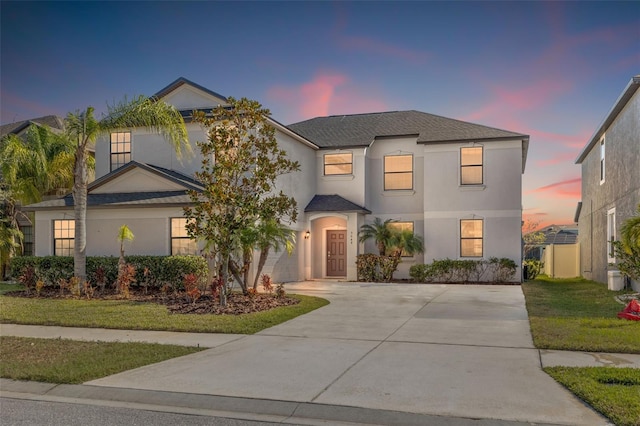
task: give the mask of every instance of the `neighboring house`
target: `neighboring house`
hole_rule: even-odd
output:
[[[10,134],[14,134],[21,137],[25,134],[26,130],[33,124],[41,126],[46,126],[55,132],[60,131],[64,128],[63,118],[53,115],[50,115],[41,117],[0,125],[0,138]]]
[[[409,229],[424,238],[426,253],[403,259],[398,277],[407,277],[410,265],[448,257],[478,259],[493,257],[508,257],[521,264],[521,177],[525,166],[529,136],[414,111],[384,113],[321,117],[285,126],[272,119],[278,142],[291,158],[300,162],[301,170],[279,177],[277,187],[297,200],[299,211],[298,221],[290,226],[297,232],[297,247],[293,254],[279,253],[272,255],[264,271],[278,281],[331,278],[356,279],[355,261],[358,254],[375,251],[372,241],[367,247],[358,242],[359,227],[377,217],[396,219],[398,227]],[[192,176],[200,168],[200,155],[178,161],[171,147],[159,136],[140,129],[123,129],[96,144],[96,181],[89,186],[89,205],[87,221],[87,255],[118,255],[117,229],[126,223],[136,236],[127,252],[131,254],[157,254],[196,253],[197,247],[185,234],[182,207],[190,203],[185,191],[199,186]],[[36,255],[71,255],[73,246],[73,199],[66,197],[29,206],[36,214]],[[205,138],[203,128],[187,119],[194,109],[209,109],[226,103],[226,98],[182,77],[154,95],[183,111],[192,144]]]
[[[544,238],[538,244],[530,246],[525,254],[526,259],[533,259],[542,260],[542,253],[546,246],[551,245],[572,245],[578,243],[578,230],[577,226],[569,225],[550,225],[538,231],[535,231],[536,233],[541,232]]]
[[[586,278],[606,283],[608,269],[616,269],[607,265],[616,261],[611,249],[611,241],[620,239],[619,231],[621,224],[635,213],[640,200],[640,90],[640,74],[632,78],[607,115],[579,155],[576,161],[582,168],[582,199],[577,208],[576,217],[579,227],[579,239],[581,250],[582,275]]]
[[[61,132],[64,126],[63,118],[53,115],[49,115],[41,117],[0,125],[0,139],[10,135],[16,135],[24,140],[27,129],[32,125],[43,126],[47,126],[54,132]],[[20,214],[18,217],[18,224],[23,235],[22,250],[22,255],[33,255],[34,251],[33,244],[34,240],[32,219]]]

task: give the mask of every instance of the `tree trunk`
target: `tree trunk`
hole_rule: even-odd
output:
[[[86,225],[87,203],[87,158],[86,144],[82,143],[76,148],[74,174],[74,183],[72,192],[74,201],[75,232],[74,247],[74,276],[79,279],[78,285],[82,286],[86,280]]]
[[[219,298],[220,296],[220,306],[227,306],[226,296],[227,284],[228,280],[229,264],[230,255],[223,252],[220,256],[220,278],[222,282],[222,287],[219,289],[220,293]]]
[[[240,270],[237,266],[234,261],[230,259],[229,262],[229,269],[231,272],[236,281],[238,281],[245,296],[248,292],[247,291],[247,282],[240,275]]]
[[[261,250],[254,281],[253,286],[254,290],[257,290],[257,287],[260,276],[269,254],[269,245]]]

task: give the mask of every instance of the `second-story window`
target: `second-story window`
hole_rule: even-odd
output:
[[[482,146],[476,146],[472,147],[467,147],[461,148],[460,164],[461,166],[461,179],[460,181],[462,185],[479,185],[483,184],[483,150]]]
[[[351,152],[343,152],[345,153],[327,154],[324,155],[324,175],[349,175],[353,173],[353,157]]]
[[[111,154],[110,161],[110,170],[113,171],[131,161],[131,132],[115,132],[110,134],[110,150]]]
[[[400,155],[384,156],[384,190],[409,190],[413,189],[413,155],[409,154],[410,155]]]
[[[600,142],[600,184],[603,184],[605,181],[605,139],[603,138]]]

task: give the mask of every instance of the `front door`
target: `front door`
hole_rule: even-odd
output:
[[[326,235],[327,239],[327,277],[342,277],[346,276],[346,230],[328,230]]]

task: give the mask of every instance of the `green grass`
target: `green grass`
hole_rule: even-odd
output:
[[[537,348],[546,349],[630,353],[640,353],[640,326],[637,322],[620,319],[615,315],[624,308],[613,297],[624,292],[612,292],[603,284],[579,278],[573,279],[551,279],[542,277],[534,281],[524,283],[522,287],[526,301],[534,343]]]
[[[0,337],[0,376],[4,378],[54,383],[81,383],[131,369],[204,350],[204,348],[142,343],[102,342],[85,342],[57,339],[44,339],[13,337]]]
[[[0,281],[0,295],[11,291],[23,290],[25,288],[19,284],[6,282],[4,281]]]
[[[574,367],[547,367],[545,371],[596,410],[607,417],[618,426],[640,426],[640,369],[629,368],[599,367],[580,368]]]
[[[300,300],[299,304],[280,307],[268,311],[239,315],[228,315],[170,314],[165,306],[150,303],[116,300],[90,300],[19,298],[2,295],[0,299],[0,322],[4,323],[122,329],[245,334],[252,334],[304,314],[328,304],[327,300],[311,296],[289,295]]]

